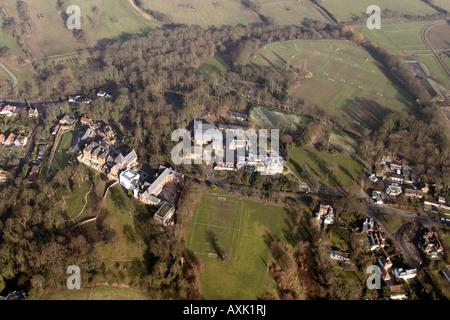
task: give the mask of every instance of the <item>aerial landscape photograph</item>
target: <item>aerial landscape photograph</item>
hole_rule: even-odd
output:
[[[0,0],[0,300],[48,301],[137,300],[152,310],[162,308],[175,317],[274,317],[276,307],[301,308],[311,301],[383,301],[383,307],[400,300],[443,301],[450,300],[450,0]]]

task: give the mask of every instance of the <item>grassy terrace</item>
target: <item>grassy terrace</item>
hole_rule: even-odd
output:
[[[271,292],[276,295],[276,285],[267,273],[266,267],[272,260],[270,252],[264,240],[267,234],[278,237],[284,241],[288,241],[292,238],[290,217],[286,209],[279,207],[266,205],[248,200],[242,200],[234,197],[205,195],[201,203],[197,208],[195,214],[186,230],[187,245],[201,260],[204,266],[204,270],[201,276],[201,285],[202,299],[255,299],[267,292]],[[223,252],[218,255],[215,245]],[[225,258],[224,262],[218,258],[222,254]]]

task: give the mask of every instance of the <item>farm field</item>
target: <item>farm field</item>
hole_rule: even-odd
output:
[[[437,14],[437,11],[419,0],[404,0],[400,1],[380,0],[375,3],[370,0],[322,0],[321,3],[338,21],[353,21],[354,19],[367,16],[366,11],[369,6],[375,4],[379,6],[382,11],[386,9],[399,12],[406,15],[423,16]]]
[[[149,300],[145,293],[135,289],[119,287],[98,285],[92,288],[88,288],[77,290],[68,290],[52,292],[46,294],[39,300]]]
[[[186,229],[186,236],[188,248],[201,259],[204,267],[201,277],[201,285],[202,299],[248,299],[253,300],[270,291],[277,297],[275,282],[271,279],[266,270],[266,265],[272,262],[272,257],[263,237],[268,233],[279,238],[284,241],[289,228],[289,216],[287,211],[283,208],[228,196],[205,195]],[[217,251],[213,249],[214,243],[220,247],[225,259],[223,263],[217,255]]]
[[[301,98],[318,105],[335,115],[342,114],[342,107],[346,105],[352,100],[356,98],[372,101],[393,110],[406,109],[408,103],[390,79],[386,77],[374,59],[365,51],[352,42],[337,40],[323,41],[297,40],[278,43],[269,44],[261,48],[257,55],[250,59],[249,63],[268,67],[283,68],[287,62],[295,67],[301,68],[313,73],[313,78],[299,80],[298,84],[290,89],[289,93],[292,97]]]
[[[315,148],[311,147],[300,148],[296,147],[290,150],[290,158],[287,164],[290,169],[300,178],[310,181],[316,178],[322,186],[335,187],[340,186],[345,187],[349,182],[353,180],[358,182],[362,167],[359,163],[347,155],[337,153],[335,154],[330,154],[324,151],[319,152]]]
[[[261,128],[272,129],[272,128],[279,129],[283,129],[289,131],[296,131],[299,125],[307,123],[307,119],[299,115],[289,113],[273,108],[258,106],[253,106],[249,113],[249,121],[257,126]]]

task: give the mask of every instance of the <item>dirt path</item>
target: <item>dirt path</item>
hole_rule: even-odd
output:
[[[6,68],[6,66],[5,66],[1,63],[0,62],[0,67],[4,69],[9,76],[13,79],[13,84],[8,90],[12,88],[13,88],[19,84],[18,80],[13,73]]]

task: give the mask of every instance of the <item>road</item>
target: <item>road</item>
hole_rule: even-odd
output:
[[[450,77],[450,70],[440,56],[433,48],[428,40],[427,35],[428,31],[433,28],[439,25],[445,24],[448,22],[445,20],[440,20],[442,21],[435,22],[430,24],[425,27],[422,33],[422,36],[423,40],[433,54],[446,72],[449,77]]]

